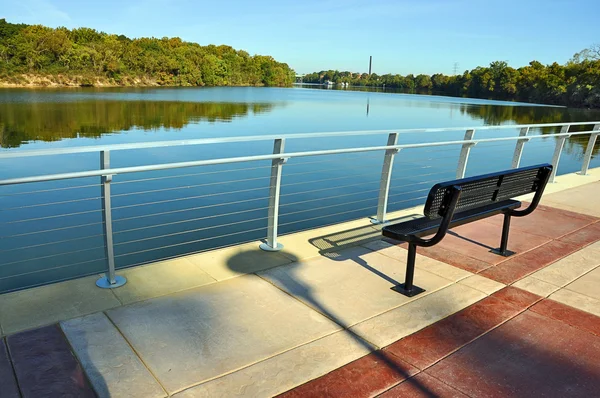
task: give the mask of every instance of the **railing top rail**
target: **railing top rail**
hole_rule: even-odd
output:
[[[284,158],[288,159],[300,157],[318,156],[353,153],[380,151],[391,149],[403,149],[455,145],[474,144],[490,142],[528,140],[538,138],[565,137],[576,135],[590,134],[596,130],[588,131],[529,136],[522,136],[469,140],[462,140],[407,144],[351,148],[328,150],[324,150],[248,156],[228,158],[220,158],[196,161],[168,163],[129,167],[56,174],[8,179],[0,180],[0,186],[17,184],[60,180],[123,174],[182,168],[212,165],[279,159]]]
[[[592,125],[599,125],[600,121],[592,121],[590,122],[575,122],[540,124],[485,126],[428,128],[397,129],[350,131],[291,134],[229,137],[221,137],[187,140],[178,140],[123,144],[88,146],[65,148],[33,150],[13,151],[0,152],[0,159],[39,156],[58,155],[107,151],[142,149],[179,146],[216,144],[240,142],[263,141],[271,141],[275,139],[309,139],[344,136],[376,135],[394,133],[400,134],[445,132],[471,130],[489,130],[554,127]]]

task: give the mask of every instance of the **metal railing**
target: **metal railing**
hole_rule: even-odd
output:
[[[278,251],[283,247],[278,241],[278,228],[300,222],[280,223],[280,208],[291,208],[284,216],[295,214],[310,213],[311,209],[293,211],[296,206],[312,201],[322,201],[322,197],[280,204],[280,199],[296,193],[282,193],[282,188],[309,186],[319,182],[342,181],[350,177],[318,179],[282,184],[282,169],[291,159],[358,154],[363,160],[370,153],[383,152],[383,160],[379,155],[373,159],[383,161],[378,179],[369,179],[368,183],[377,184],[370,189],[361,189],[360,194],[377,193],[376,208],[368,206],[358,210],[372,210],[377,215],[371,220],[375,223],[385,223],[388,207],[424,198],[432,184],[439,180],[439,173],[411,174],[392,179],[393,166],[403,162],[397,160],[399,152],[427,148],[442,148],[428,151],[432,166],[419,167],[419,170],[435,166],[452,167],[441,162],[448,147],[456,146],[460,148],[455,174],[456,178],[463,178],[466,173],[470,154],[478,144],[505,145],[513,142],[511,168],[519,167],[525,146],[529,141],[551,138],[556,139],[551,163],[554,167],[550,182],[554,182],[566,139],[578,135],[590,135],[579,172],[587,174],[597,137],[600,133],[600,122],[571,123],[439,128],[359,131],[218,138],[95,146],[42,150],[32,150],[0,152],[0,160],[5,159],[98,152],[101,166],[96,170],[40,175],[0,180],[0,186],[100,177],[100,196],[81,198],[2,209],[0,211],[28,208],[37,208],[65,203],[101,200],[101,208],[77,212],[26,219],[27,222],[42,222],[48,219],[101,212],[102,221],[48,229],[41,232],[54,232],[70,228],[101,226],[102,232],[88,237],[102,236],[104,244],[91,249],[103,249],[107,272],[97,283],[98,287],[111,288],[120,286],[127,281],[116,274],[115,259],[115,246],[129,245],[160,238],[164,239],[218,228],[240,223],[236,221],[183,231],[179,230],[156,237],[141,237],[125,242],[114,243],[114,235],[143,231],[149,228],[163,228],[211,219],[237,218],[241,213],[261,215],[243,222],[266,222],[266,240],[259,247],[267,251]],[[111,193],[111,186],[122,182],[112,182],[115,176],[146,172],[253,162],[270,161],[270,166],[239,169],[239,172],[256,169],[269,169],[271,175],[191,185],[117,194]],[[249,143],[255,141],[273,141],[273,152],[266,154],[112,168],[110,162],[111,152],[128,150],[216,144]],[[268,199],[268,206],[240,210],[201,217],[135,227],[115,232],[113,214],[115,210],[134,210],[141,207],[192,200],[217,198],[229,194],[248,194],[268,187],[267,198],[247,198],[225,203],[218,202],[202,206],[159,212],[148,215],[134,215],[117,220],[135,220],[168,215],[194,210],[210,211],[231,204],[241,205],[264,199]],[[269,181],[268,185],[230,192],[220,192],[156,201],[129,204],[113,207],[112,201],[116,198],[123,199],[144,194],[170,193],[178,190],[252,181]],[[289,152],[284,151],[287,140],[314,140],[335,137],[388,135],[386,145]],[[333,203],[319,208],[333,210],[322,216],[302,218],[303,223],[312,219],[340,215],[357,210],[333,212],[338,206],[352,204],[361,205],[370,202],[371,198],[352,201],[345,200],[356,193],[345,193],[344,189],[367,184],[354,182],[337,186],[301,191],[310,194],[331,191],[335,192],[327,200],[336,199]],[[422,134],[452,132],[465,131],[464,139],[459,140],[397,144],[403,134]],[[519,136],[509,137],[475,139],[476,131],[497,130],[514,129],[519,131]],[[143,178],[126,182],[147,184],[152,181],[188,176],[214,174],[233,171],[227,170],[169,176]],[[316,170],[289,174],[297,176],[319,174],[322,160],[303,163],[316,165]],[[550,127],[562,129],[556,134],[529,134],[533,129]],[[0,251],[13,251],[70,242],[61,240]],[[391,183],[405,180],[398,188],[419,188],[390,195]],[[51,188],[46,192],[98,186],[90,184],[77,187]],[[571,126],[593,126],[592,130],[569,132]],[[419,197],[396,201],[394,197],[416,193]],[[46,190],[8,194],[10,195],[42,193]],[[39,233],[34,231],[9,236],[22,236]],[[265,230],[261,227],[235,233]],[[425,181],[409,182],[417,176]],[[134,255],[153,250],[133,251]],[[23,221],[12,221],[4,224],[12,224]],[[70,240],[84,240],[87,236]],[[368,173],[361,176],[374,176]]]

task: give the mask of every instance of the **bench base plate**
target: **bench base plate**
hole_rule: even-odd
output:
[[[490,252],[504,257],[509,257],[517,253],[514,252],[509,250],[502,252],[501,252],[499,248],[494,249],[490,250]]]
[[[425,291],[426,290],[414,285],[413,285],[411,289],[409,290],[405,289],[405,284],[400,284],[396,286],[394,286],[390,289],[408,297],[412,297],[417,295]]]

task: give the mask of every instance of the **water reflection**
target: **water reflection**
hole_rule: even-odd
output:
[[[273,109],[274,103],[235,103],[156,101],[85,101],[83,102],[26,102],[20,103],[0,102],[0,147],[7,148],[17,147],[31,141],[56,141],[67,138],[98,138],[106,134],[135,129],[151,130],[162,129],[181,129],[190,123],[205,122],[229,122],[235,119],[253,114],[268,112]]]
[[[531,124],[577,122],[600,119],[598,112],[592,110],[555,107],[520,106],[471,105],[465,104],[460,105],[460,111],[463,115],[467,115],[478,121],[482,121],[486,125],[519,124]],[[578,160],[581,160],[586,150],[589,138],[589,135],[578,135],[569,137],[565,143],[564,151]],[[548,127],[536,129],[536,134],[555,134],[560,132],[561,127]],[[592,126],[572,126],[569,131],[573,132],[582,131],[589,131]],[[600,140],[597,141],[591,156],[596,157],[600,152]]]

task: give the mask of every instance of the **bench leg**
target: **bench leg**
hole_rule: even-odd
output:
[[[409,297],[412,297],[416,295],[425,291],[425,290],[417,286],[413,285],[415,263],[416,257],[416,245],[412,244],[409,244],[407,264],[406,272],[405,283],[392,287],[391,289],[399,293]]]
[[[507,248],[509,235],[509,231],[511,218],[510,214],[506,213],[504,215],[501,243],[499,248],[491,250],[492,253],[498,254],[507,257],[512,255],[516,253],[506,249]]]

